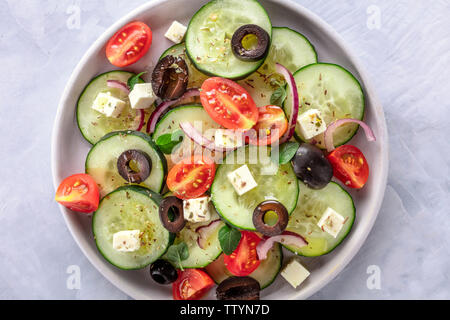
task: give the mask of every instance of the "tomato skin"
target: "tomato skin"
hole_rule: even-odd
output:
[[[366,183],[369,176],[369,165],[363,153],[357,147],[350,145],[344,145],[339,147],[330,153],[327,157],[333,168],[334,176],[350,188],[361,189]]]
[[[106,46],[106,55],[111,64],[118,67],[124,67],[132,64],[136,62],[144,56],[150,48],[152,41],[152,30],[144,23],[139,21],[135,21],[124,26],[111,37]]]
[[[245,89],[235,82],[231,80],[218,77],[212,77],[203,82],[201,89],[200,96],[201,102],[204,108],[214,121],[228,129],[242,129],[246,130],[251,128],[257,123],[259,114],[255,103],[250,94]]]
[[[283,111],[279,106],[270,105],[259,108],[259,116],[258,121],[253,128],[255,135],[249,135],[249,143],[253,145],[264,146],[272,144],[278,141],[284,134],[288,128],[288,121]]]
[[[259,267],[261,261],[258,258],[256,250],[257,246],[261,240],[261,238],[253,232],[247,231],[241,231],[241,238],[239,243],[237,247],[234,252],[230,255],[224,254],[224,263],[226,267],[233,275],[240,276],[246,276],[250,274]]]
[[[92,177],[86,174],[75,174],[64,179],[59,186],[56,192],[55,199],[57,202],[71,210],[84,213],[90,213],[96,211],[98,207],[100,195],[99,194],[99,189],[96,183]]]
[[[214,179],[216,167],[214,161],[202,155],[193,155],[192,157],[184,159],[170,170],[166,182],[168,187],[174,194],[177,197],[184,200],[197,198],[204,194],[210,187]]]
[[[174,300],[197,300],[203,297],[215,284],[214,282],[208,274],[202,270],[198,269],[186,269],[183,271],[179,271],[179,275],[177,280],[172,284],[172,291]]]

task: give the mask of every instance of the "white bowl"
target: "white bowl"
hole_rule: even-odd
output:
[[[315,258],[301,258],[311,272],[311,276],[296,291],[279,276],[272,286],[262,291],[262,299],[306,299],[327,284],[345,267],[357,252],[370,232],[378,213],[383,197],[387,180],[388,164],[388,138],[383,110],[361,65],[338,34],[327,24],[314,14],[294,2],[284,0],[260,0],[272,19],[273,26],[288,26],[302,33],[309,38],[317,50],[320,61],[337,63],[347,68],[360,80],[366,95],[366,113],[365,120],[373,129],[377,137],[377,142],[367,143],[361,129],[352,142],[362,149],[370,164],[370,179],[362,191],[351,192],[357,209],[357,215],[352,231],[342,244],[330,254]],[[133,20],[141,20],[149,24],[153,32],[153,44],[148,54],[141,61],[127,69],[134,71],[142,71],[145,66],[153,65],[163,51],[172,44],[163,36],[173,19],[185,23],[207,0],[190,0],[187,6],[185,0],[156,0],[149,2],[134,10],[111,26],[90,48],[74,70],[60,101],[55,121],[52,140],[52,170],[55,190],[64,177],[74,173],[84,172],[84,162],[91,145],[83,139],[77,127],[75,113],[77,100],[84,87],[95,75],[115,68],[105,58],[104,47],[107,41],[120,27]],[[67,225],[75,240],[91,263],[112,283],[131,297],[137,299],[171,299],[171,286],[160,286],[151,281],[148,269],[136,271],[126,271],[120,270],[109,264],[97,250],[91,230],[91,216],[76,214],[60,206]]]

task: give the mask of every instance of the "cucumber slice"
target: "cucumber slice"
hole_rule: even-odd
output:
[[[119,89],[115,88],[111,88],[107,86],[107,80],[117,80],[126,83],[129,78],[136,74],[124,71],[111,71],[99,75],[89,82],[81,94],[77,103],[77,109],[76,114],[78,127],[82,135],[89,143],[94,144],[98,142],[102,137],[111,132],[123,130],[131,130],[136,129],[139,124],[140,118],[140,110],[136,110],[132,109],[129,103],[128,95]],[[92,105],[95,99],[100,92],[111,92],[112,95],[126,102],[126,106],[121,114],[119,118],[107,117],[96,110],[92,109]]]
[[[180,57],[185,60],[188,67],[189,75],[189,79],[188,88],[200,88],[202,84],[208,77],[208,76],[202,73],[198,70],[187,56],[184,42],[173,46],[168,49],[161,55],[160,60],[166,56],[171,55],[175,57]]]
[[[283,255],[280,244],[276,243],[269,251],[266,259],[262,261],[258,268],[252,273],[249,276],[253,278],[259,282],[262,289],[266,288],[273,283],[280,271],[282,265]],[[225,266],[223,256],[222,254],[218,259],[206,267],[205,270],[212,278],[217,284],[219,284],[226,279],[232,275]]]
[[[238,228],[254,231],[255,229],[252,220],[253,212],[257,205],[266,200],[271,199],[275,199],[283,204],[290,213],[296,208],[299,189],[296,176],[290,163],[274,167],[274,171],[269,174],[263,174],[265,170],[272,168],[270,155],[266,155],[269,149],[247,146],[228,154],[221,165],[217,169],[214,181],[211,188],[211,196],[215,207],[220,216],[230,224]],[[228,179],[227,174],[239,168],[246,163],[258,186],[239,197],[234,188]]]
[[[143,133],[134,131],[121,131],[108,134],[93,146],[87,156],[85,164],[85,169],[86,173],[92,176],[99,186],[101,197],[119,187],[129,183],[119,175],[117,167],[117,158],[125,151],[135,149],[145,152],[151,158],[151,171],[149,177],[144,181],[140,185],[148,188],[155,192],[160,192],[163,186],[165,177],[167,172],[167,163],[164,156],[155,145],[149,136]]]
[[[300,95],[300,106],[299,115],[311,109],[317,109],[321,111],[323,118],[327,125],[338,119],[347,118],[362,120],[364,116],[365,104],[365,97],[361,86],[357,79],[348,71],[340,66],[332,64],[320,63],[304,67],[295,73],[294,76]],[[357,124],[351,123],[337,128],[334,134],[334,140],[335,146],[339,146],[349,141],[356,133],[359,127]],[[284,104],[286,115],[289,119],[291,112],[292,98],[289,92],[287,98]],[[314,138],[317,142],[317,147],[324,148],[323,134]],[[300,132],[299,126],[297,123],[296,132],[296,138],[301,141],[305,141]]]
[[[197,241],[198,237],[198,233],[195,231],[200,227],[205,226],[209,224],[213,221],[219,219],[219,217],[215,211],[213,206],[211,203],[210,208],[212,210],[210,221],[206,222],[198,223],[187,222],[183,230],[177,234],[173,244],[177,244],[184,241],[188,247],[189,255],[188,259],[181,261],[181,267],[186,268],[204,268],[216,259],[223,252],[218,238],[218,231],[226,224],[222,222],[217,226],[216,231],[211,234],[208,240],[208,245],[202,249],[199,246]],[[163,197],[173,196],[173,192],[168,192]]]
[[[231,46],[231,39],[235,31],[240,27],[247,24],[254,24],[264,29],[271,37],[272,31],[272,27],[270,19],[265,9],[255,0],[212,0],[205,5],[191,18],[186,35],[186,45],[187,53],[198,70],[208,75],[222,77],[232,79],[242,79],[257,70],[263,63],[264,59],[254,62],[241,61],[234,56]]]
[[[98,249],[105,259],[115,266],[121,269],[141,269],[158,259],[164,254],[172,241],[173,237],[161,224],[158,211],[161,196],[145,188],[138,186],[125,186],[117,189],[104,197],[100,203],[98,210],[94,213],[92,224],[93,232],[96,243]],[[114,233],[125,230],[141,230],[141,245],[140,249],[134,252],[120,252],[115,250],[112,245]]]
[[[355,217],[355,207],[351,196],[341,186],[334,182],[330,182],[324,189],[318,190],[314,190],[309,188],[300,181],[300,192],[297,206],[290,218],[287,230],[301,235],[308,241],[308,246],[298,248],[291,246],[284,246],[289,250],[300,255],[311,257],[320,256],[329,253],[342,242],[351,230]],[[328,207],[332,208],[346,219],[342,229],[336,238],[319,228],[317,224],[323,213]]]
[[[254,73],[247,78],[239,82],[251,95],[257,106],[261,107],[272,104],[270,100],[273,93],[280,85],[285,83],[284,79],[275,71],[275,64],[279,63],[289,69],[292,73],[305,66],[310,64],[317,63],[317,54],[313,46],[305,36],[287,27],[273,27],[273,33],[272,44],[267,58],[262,66]]]

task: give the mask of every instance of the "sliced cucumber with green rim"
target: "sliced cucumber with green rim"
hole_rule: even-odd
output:
[[[135,130],[139,125],[141,111],[132,109],[130,105],[128,95],[119,89],[108,87],[107,80],[117,80],[126,83],[129,78],[136,74],[124,71],[111,71],[99,75],[89,82],[83,91],[78,100],[76,113],[78,126],[80,131],[85,139],[92,144],[97,143],[102,137],[111,132],[123,130]],[[92,108],[93,103],[97,96],[100,92],[109,92],[114,96],[126,102],[126,106],[118,118],[108,117],[97,111]]]
[[[105,259],[115,266],[122,269],[141,269],[160,258],[166,251],[173,240],[173,237],[162,225],[159,218],[159,204],[161,199],[160,195],[140,186],[125,186],[117,189],[103,198],[99,205],[98,209],[93,216],[92,226],[94,236],[98,249]],[[127,230],[140,230],[141,247],[136,251],[132,252],[122,252],[118,251],[113,248],[113,235],[118,232]]]
[[[180,57],[185,60],[188,67],[189,79],[188,88],[200,88],[202,84],[208,77],[208,76],[200,72],[195,66],[192,62],[187,56],[184,42],[173,46],[168,49],[161,55],[160,60],[166,56],[171,55],[175,57]]]
[[[240,229],[255,230],[252,220],[254,210],[261,202],[274,199],[282,203],[290,214],[296,207],[299,189],[296,176],[293,170],[291,163],[277,166],[272,164],[270,155],[267,155],[271,148],[263,148],[251,146],[246,146],[228,154],[221,165],[217,168],[215,178],[211,188],[211,196],[215,207],[220,216],[230,224]],[[233,186],[228,179],[227,174],[239,168],[246,164],[257,184],[255,188],[240,196],[236,192]]]
[[[146,134],[134,131],[118,131],[109,133],[93,146],[87,156],[85,166],[86,173],[92,176],[99,186],[101,197],[121,186],[129,184],[119,173],[117,167],[117,161],[119,156],[124,152],[128,150],[138,150],[143,152],[148,155],[151,161],[151,172],[147,179],[143,181],[140,185],[148,188],[155,192],[160,192],[163,186],[165,177],[167,172],[167,163],[164,156],[155,145],[150,137]]]
[[[296,72],[294,76],[299,91],[300,103],[299,115],[311,109],[316,109],[320,110],[323,118],[327,125],[336,120],[344,118],[350,118],[362,120],[364,116],[365,104],[365,97],[361,86],[357,79],[348,71],[342,67],[334,64],[316,63],[305,67]],[[334,140],[335,146],[339,146],[349,141],[356,133],[359,127],[357,124],[351,123],[338,127],[334,133]],[[283,107],[288,118],[290,117],[292,105],[292,98],[289,93]],[[317,142],[317,146],[321,148],[325,148],[322,134],[314,138]],[[298,123],[295,131],[296,138],[302,141],[305,141],[301,134]]]
[[[251,95],[257,106],[261,107],[272,104],[271,97],[274,91],[279,88],[280,84],[284,84],[285,82],[281,75],[277,74],[275,70],[275,64],[279,63],[289,69],[292,73],[305,66],[310,64],[317,63],[317,54],[313,46],[306,37],[299,33],[286,27],[274,27],[273,30],[272,44],[268,55],[263,65],[254,73],[245,79],[239,82]]]
[[[282,265],[283,255],[280,245],[276,243],[269,251],[266,259],[262,261],[258,268],[254,272],[249,275],[260,283],[261,289],[268,287],[276,278],[280,270]],[[224,263],[223,254],[217,260],[213,262],[205,268],[206,271],[212,278],[218,285],[227,278],[233,275],[229,272]]]
[[[329,253],[342,242],[351,230],[355,217],[355,207],[351,196],[341,186],[334,182],[330,182],[324,189],[318,190],[311,189],[299,181],[300,187],[300,192],[297,206],[290,218],[287,230],[301,235],[307,240],[308,245],[302,248],[298,248],[291,246],[284,246],[289,250],[300,255],[312,257],[319,256]],[[328,207],[330,207],[345,218],[344,225],[336,238],[324,231],[317,225],[322,215]]]
[[[248,24],[253,24],[257,25],[266,31],[271,37],[272,31],[272,27],[270,19],[265,9],[255,0],[213,0],[204,5],[192,18],[189,24],[186,36],[186,47],[187,53],[198,70],[208,75],[222,77],[232,79],[240,79],[244,78],[258,69],[264,61],[264,59],[254,62],[241,61],[233,54],[231,46],[231,40],[234,33],[239,27]]]

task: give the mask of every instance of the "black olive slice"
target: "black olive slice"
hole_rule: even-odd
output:
[[[145,153],[141,151],[137,150],[127,150],[120,155],[117,161],[117,166],[119,174],[127,181],[131,183],[140,183],[146,180],[149,176],[151,171],[152,163],[150,157]]]
[[[165,198],[161,201],[159,209],[159,213],[160,219],[163,225],[169,232],[176,233],[182,230],[186,223],[184,219],[183,206],[183,201],[174,196],[169,197]]]
[[[189,74],[187,65],[184,59],[170,55],[168,55],[159,61],[153,71],[151,81],[153,90],[157,96],[164,100],[173,100],[182,96],[187,89]]]
[[[178,277],[178,274],[176,268],[171,264],[167,261],[160,259],[159,259],[152,264],[150,268],[150,274],[153,280],[158,283],[164,285],[172,283],[176,281]]]
[[[269,50],[270,46],[270,36],[265,30],[258,26],[253,24],[250,24],[239,27],[235,32],[232,37],[231,44],[234,55],[239,59],[245,61],[257,61],[263,59],[267,54]],[[243,43],[247,36],[251,36],[251,35],[255,36],[257,41],[256,46],[247,49]]]
[[[263,202],[258,205],[254,211],[252,219],[253,219],[253,223],[257,231],[267,236],[273,236],[280,235],[286,228],[288,224],[289,219],[289,215],[287,210],[284,205],[277,201],[273,200],[269,200]],[[267,212],[272,211],[276,213],[278,217],[277,222],[272,226],[267,225],[264,221],[264,218]]]
[[[258,281],[248,276],[244,277],[237,277],[233,276],[228,278],[219,284],[216,290],[216,295],[218,300],[260,300],[260,285]]]

